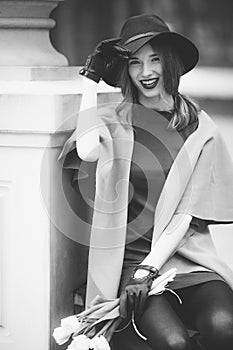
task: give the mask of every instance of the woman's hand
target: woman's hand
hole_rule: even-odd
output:
[[[145,302],[148,296],[148,292],[150,291],[153,280],[158,276],[158,270],[152,266],[144,265],[138,265],[135,270],[120,297],[120,308],[119,310],[121,318],[126,318],[131,315],[133,309],[137,315],[141,315],[143,313],[144,309]]]
[[[84,67],[80,70],[79,74],[83,75],[92,80],[98,83],[103,76],[107,66],[112,62],[115,57],[119,57],[126,60],[129,56],[129,51],[118,45],[119,39],[109,39],[100,42],[97,46],[92,54],[88,56],[87,60]]]

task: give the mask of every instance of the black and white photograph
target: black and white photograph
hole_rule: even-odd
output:
[[[0,0],[0,154],[1,164],[0,191],[0,350],[233,350],[233,51],[233,4],[230,0]]]

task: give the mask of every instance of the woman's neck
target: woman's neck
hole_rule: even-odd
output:
[[[167,95],[162,98],[161,96],[154,98],[148,98],[144,96],[140,96],[139,99],[139,103],[148,108],[157,110],[158,111],[168,111],[174,109],[174,101],[172,96],[171,95]]]

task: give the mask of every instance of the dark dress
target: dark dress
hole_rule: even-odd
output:
[[[155,112],[142,106],[134,107],[133,117],[134,137],[134,146],[130,171],[129,200],[128,209],[126,243],[121,282],[119,289],[119,295],[128,280],[134,268],[149,254],[150,250],[153,228],[154,214],[158,200],[167,176],[174,160],[185,141],[198,126],[198,120],[193,121],[179,132],[169,127],[169,123],[173,115],[173,111]],[[222,278],[214,272],[204,271],[196,271],[191,273],[187,273],[177,274],[175,280],[169,284],[169,288],[176,289],[181,288],[205,282],[210,280]],[[195,217],[190,224],[195,225]]]

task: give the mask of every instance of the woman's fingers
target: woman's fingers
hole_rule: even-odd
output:
[[[136,301],[137,298],[134,292],[126,289],[121,295],[120,299],[120,303],[119,312],[121,317],[123,318],[127,318],[131,313],[134,308],[135,310],[136,303],[135,305]]]
[[[138,299],[137,309],[135,310],[138,316],[141,316],[143,314],[146,300],[147,298],[147,292],[148,291],[144,290],[142,291],[141,291],[139,296]]]
[[[126,49],[118,45],[114,45],[113,49],[114,49],[116,54],[122,58],[128,59],[129,57],[130,51],[129,51]]]
[[[120,36],[119,38],[107,39],[102,41],[101,43],[103,46],[114,45],[118,43],[121,39]]]
[[[113,39],[111,40],[107,40],[102,42],[100,46],[98,48],[99,52],[100,50],[104,56],[110,57],[119,56],[122,58],[129,58],[130,51],[126,49],[119,45],[118,46],[119,39]]]
[[[125,291],[121,294],[120,299],[120,304],[119,309],[120,317],[122,318],[126,318],[127,316],[127,308],[128,300],[128,296],[126,291]]]
[[[145,286],[141,286],[137,288],[134,285],[134,288],[129,288],[126,287],[125,291],[121,294],[120,301],[120,306],[119,310],[121,318],[126,318],[131,315],[132,311],[133,309],[137,315],[142,315],[143,311],[144,313],[144,308],[146,300],[148,296],[148,288]]]

